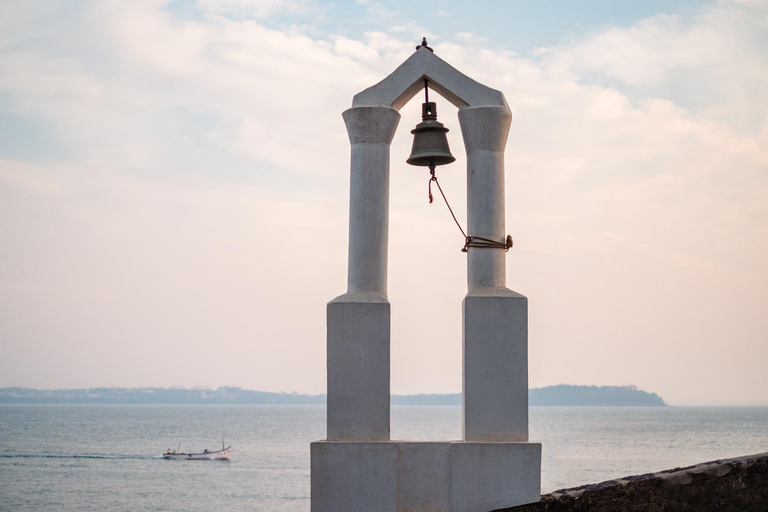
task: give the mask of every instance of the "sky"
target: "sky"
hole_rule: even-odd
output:
[[[407,58],[425,35],[439,57],[476,80],[503,92],[514,114],[506,152],[506,226],[516,245],[507,255],[508,287],[529,297],[529,384],[637,385],[676,405],[768,405],[768,36],[768,2],[760,0],[666,1],[557,0],[548,2],[309,0],[6,0],[0,4],[0,385],[43,388],[231,385],[267,391],[325,393],[325,303],[346,291],[350,147],[341,115],[357,93],[381,80]],[[422,98],[406,104],[392,145],[389,295],[392,310],[391,389],[395,394],[460,392],[461,388],[461,301],[467,289],[462,237],[442,204],[427,202],[427,171],[405,165]],[[455,108],[434,93],[456,162],[437,171],[460,222],[466,221],[465,157]]]

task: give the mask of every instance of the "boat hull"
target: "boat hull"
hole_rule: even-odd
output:
[[[205,453],[167,453],[163,454],[163,459],[176,460],[229,460],[230,456],[231,446],[223,450]]]

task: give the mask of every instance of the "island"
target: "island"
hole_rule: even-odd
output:
[[[295,393],[282,393],[248,390],[237,387],[227,386],[216,389],[200,388],[101,388],[46,390],[17,387],[0,388],[0,404],[229,404],[252,405],[276,404],[289,405],[325,405],[326,395],[307,395]],[[561,384],[529,390],[529,406],[667,406],[659,395],[641,390],[634,386],[590,386]],[[391,395],[392,405],[461,405],[461,393],[443,394]]]

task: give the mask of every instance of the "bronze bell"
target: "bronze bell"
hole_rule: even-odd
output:
[[[416,166],[427,166],[434,170],[434,166],[444,165],[454,162],[455,158],[450,151],[446,135],[449,130],[441,123],[437,121],[436,103],[428,101],[422,104],[422,120],[411,133],[414,134],[414,139],[411,154],[406,163]]]

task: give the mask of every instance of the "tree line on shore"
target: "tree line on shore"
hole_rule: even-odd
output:
[[[47,390],[17,387],[0,388],[0,404],[174,404],[185,405],[203,404],[278,405],[325,405],[326,395],[311,395],[257,391],[228,386],[216,389],[156,388],[103,388]],[[560,384],[560,385],[529,389],[529,406],[666,406],[664,400],[657,394],[640,390],[633,386],[585,386]],[[392,395],[391,403],[395,405],[461,405],[461,393],[443,394]]]

